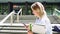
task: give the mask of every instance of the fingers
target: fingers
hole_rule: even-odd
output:
[[[25,27],[28,28],[30,26],[26,25]]]
[[[28,32],[30,29],[29,25],[26,25],[25,27],[27,30]]]
[[[29,28],[27,27],[29,26],[24,24],[25,28]]]
[[[27,30],[28,32],[30,29],[29,25],[24,24],[24,26]]]

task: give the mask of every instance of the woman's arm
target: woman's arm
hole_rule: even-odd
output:
[[[54,34],[52,32],[52,28],[51,23],[49,19],[46,19],[45,23],[46,21],[46,34]]]

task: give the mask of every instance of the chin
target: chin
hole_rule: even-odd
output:
[[[39,17],[35,15],[33,15],[36,17]]]

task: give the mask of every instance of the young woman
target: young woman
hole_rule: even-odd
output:
[[[31,5],[32,12],[37,18],[35,24],[31,24],[34,25],[32,27],[32,31],[30,31],[29,27],[26,27],[28,31],[28,34],[33,34],[33,32],[41,34],[40,33],[40,27],[39,29],[40,25],[45,25],[46,29],[44,30],[46,30],[46,34],[52,34],[52,29],[50,21],[48,18],[43,5],[39,2],[36,2]],[[37,28],[34,28],[35,27]]]

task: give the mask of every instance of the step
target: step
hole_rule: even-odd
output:
[[[25,31],[23,30],[22,30],[0,30],[0,33],[27,33],[26,29]]]
[[[0,24],[0,31],[1,29],[4,30],[26,30],[26,29],[23,24],[19,23],[20,24],[16,23],[13,23],[12,25],[9,23],[2,23],[4,24]]]
[[[0,23],[0,27],[18,27],[16,26],[20,27],[25,25],[22,23],[11,23],[13,24],[9,23]]]
[[[0,30],[26,30],[26,28],[24,27],[0,27]]]
[[[21,23],[13,23],[11,26],[11,23],[2,23],[4,24],[0,24],[0,33],[27,33],[27,31],[23,24]]]

